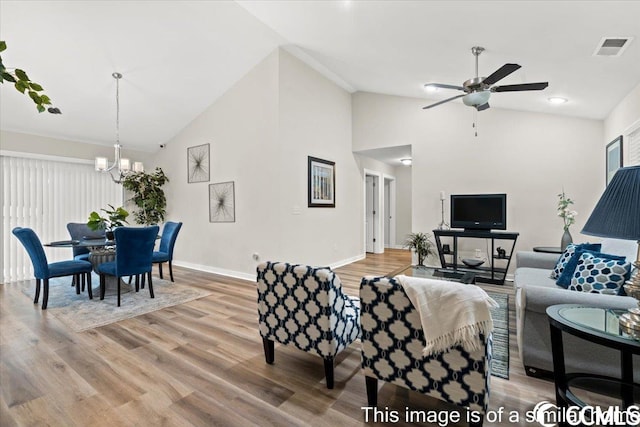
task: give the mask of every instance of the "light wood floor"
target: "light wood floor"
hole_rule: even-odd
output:
[[[175,281],[212,291],[207,297],[81,333],[74,333],[22,294],[18,284],[0,285],[0,425],[5,426],[186,426],[311,425],[316,426],[365,425],[362,407],[366,404],[364,377],[360,372],[359,342],[354,344],[339,355],[335,372],[335,390],[326,390],[322,360],[290,347],[276,345],[275,365],[267,365],[264,361],[261,339],[257,331],[256,283],[175,267]],[[510,294],[510,381],[492,377],[490,409],[506,408],[523,414],[541,400],[555,401],[552,383],[526,377],[520,364],[516,343],[512,287],[508,284],[486,288]],[[374,255],[336,270],[349,294],[357,295],[360,280],[363,275],[383,275],[410,263],[409,252],[402,250],[388,250],[382,255]],[[444,407],[436,401],[388,384],[379,391],[379,405],[394,410],[430,410]],[[523,418],[520,423],[488,422],[484,425],[527,425]]]

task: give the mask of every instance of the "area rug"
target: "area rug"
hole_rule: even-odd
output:
[[[491,309],[491,313],[494,327],[493,332],[493,346],[492,351],[491,374],[494,376],[505,379],[509,379],[509,318],[508,295],[500,293],[492,292],[487,291],[487,294],[499,304],[499,308]]]
[[[71,286],[71,277],[54,278],[50,280],[48,305],[46,311],[50,315],[54,316],[72,330],[78,332],[117,322],[122,320],[180,304],[209,295],[212,292],[153,277],[154,299],[150,298],[148,287],[137,292],[131,291],[126,285],[121,297],[121,306],[117,307],[117,297],[113,290],[107,289],[104,300],[99,300],[99,277],[93,274],[92,279],[93,300],[89,299],[86,290],[79,295],[76,294],[75,287]],[[35,290],[34,282],[23,286],[22,292],[33,301]],[[41,304],[43,291],[41,291],[39,304]]]

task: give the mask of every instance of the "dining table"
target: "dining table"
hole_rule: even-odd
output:
[[[104,238],[88,238],[77,240],[65,240],[55,241],[44,244],[47,247],[69,248],[78,247],[86,247],[89,251],[89,261],[93,267],[93,271],[98,274],[97,268],[101,264],[115,260],[116,252],[116,242],[113,240],[108,240]],[[117,277],[105,274],[105,296],[114,295],[117,293]],[[121,293],[127,293],[132,291],[132,286],[121,280],[120,285]]]

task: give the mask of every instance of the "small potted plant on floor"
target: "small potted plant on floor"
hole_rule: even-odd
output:
[[[430,235],[426,233],[419,232],[417,233],[410,233],[405,240],[404,247],[408,248],[415,252],[418,258],[418,266],[424,266],[424,260],[430,255],[435,255],[434,244],[430,239]]]
[[[126,220],[129,214],[123,207],[114,208],[112,205],[108,205],[110,209],[101,209],[101,211],[105,212],[106,216],[101,216],[98,212],[94,211],[90,213],[87,224],[88,227],[93,230],[105,230],[105,233],[107,240],[114,240],[113,229],[128,223]]]

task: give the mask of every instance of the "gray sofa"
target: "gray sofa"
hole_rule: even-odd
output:
[[[527,374],[532,376],[549,377],[553,371],[549,326],[546,308],[556,304],[582,304],[594,307],[625,309],[637,306],[638,301],[631,297],[594,294],[567,290],[555,284],[555,280],[550,278],[551,272],[560,255],[522,251],[516,254],[517,268],[514,276],[517,335],[519,353]],[[586,372],[609,376],[620,377],[620,352],[563,333],[565,356],[567,372]],[[637,242],[607,239],[603,243],[601,252],[626,256],[632,262],[636,259]],[[636,381],[640,381],[640,357],[634,356],[634,375]]]

